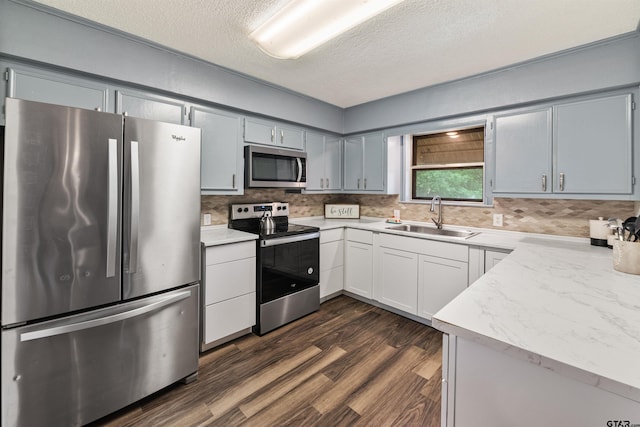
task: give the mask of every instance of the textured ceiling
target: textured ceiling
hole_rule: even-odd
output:
[[[286,0],[39,0],[38,2],[134,35],[222,66],[327,102],[344,108],[392,95],[492,70],[548,54],[637,30],[640,19],[640,0],[407,0],[296,60],[280,60],[267,56],[246,36]]]

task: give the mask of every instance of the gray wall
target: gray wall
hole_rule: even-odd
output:
[[[380,129],[412,123],[481,112],[516,106],[572,95],[640,84],[640,33],[635,32],[628,35],[582,48],[552,55],[530,62],[495,71],[490,73],[435,86],[425,88],[348,108],[345,112],[345,134],[374,129]]]
[[[426,88],[352,107],[346,110],[234,72],[74,18],[64,17],[28,0],[0,0],[0,58],[22,60],[51,65],[183,96],[342,134],[349,134],[477,113],[487,112],[574,95],[640,84],[640,32],[634,33],[578,49],[560,53],[485,74]]]
[[[29,3],[0,0],[0,56],[38,62],[146,87],[153,88],[242,110],[341,133],[343,126],[343,110],[338,107],[271,85],[205,62],[157,47],[129,37],[92,26],[82,20],[66,18],[50,13],[50,9]]]

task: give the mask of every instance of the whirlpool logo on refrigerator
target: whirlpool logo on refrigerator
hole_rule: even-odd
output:
[[[172,134],[172,139],[173,139],[177,142],[184,142],[186,141],[186,137],[178,135]]]

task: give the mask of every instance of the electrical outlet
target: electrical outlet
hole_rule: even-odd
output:
[[[204,214],[203,217],[203,224],[206,225],[211,225],[211,214]]]
[[[502,227],[503,225],[503,214],[493,214],[493,226]]]

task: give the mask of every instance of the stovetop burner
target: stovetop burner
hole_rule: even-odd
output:
[[[230,205],[229,227],[238,230],[260,235],[260,240],[265,240],[301,234],[318,232],[320,228],[309,226],[289,223],[288,215],[289,209],[289,204],[285,202],[271,202],[267,203],[235,204]],[[275,231],[269,234],[261,233],[260,226],[261,218],[266,215],[272,216],[275,223]]]

